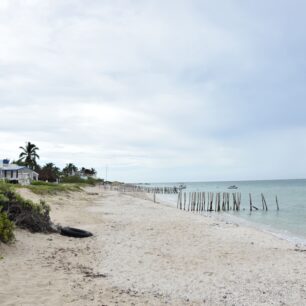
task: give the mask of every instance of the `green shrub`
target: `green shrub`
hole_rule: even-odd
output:
[[[40,201],[40,203],[34,203],[33,201],[27,200],[23,198],[12,189],[11,187],[1,183],[0,188],[0,208],[5,215],[1,217],[5,225],[2,230],[7,229],[10,223],[4,222],[7,218],[11,221],[15,223],[15,225],[29,230],[33,232],[49,232],[53,231],[53,228],[49,213],[50,213],[50,208],[44,201]],[[3,240],[4,241],[8,238],[7,233]],[[34,187],[42,187],[40,186],[31,186]],[[45,188],[47,186],[41,186]]]
[[[0,211],[0,241],[6,243],[10,241],[14,238],[14,232],[13,234],[14,227],[14,223],[11,221],[9,219],[6,213]]]
[[[55,183],[51,183],[42,181],[33,181],[32,180],[31,185],[38,186],[53,186],[57,185]]]
[[[4,194],[0,193],[0,206],[2,206],[8,202],[9,201],[8,196],[7,198]]]
[[[82,178],[78,176],[65,176],[67,177],[63,177],[61,180],[62,183],[69,183],[80,184],[97,185],[95,184],[100,183],[104,181],[100,179],[94,179],[96,178],[89,177],[86,179]]]
[[[25,186],[25,188],[27,188],[33,192],[34,193],[40,195],[51,195],[56,194],[60,192],[79,191],[81,191],[81,187],[75,184],[50,184],[48,185],[33,185]]]
[[[67,177],[63,177],[61,181],[63,183],[75,183],[82,184],[87,183],[87,180],[82,178],[78,176],[65,176]]]

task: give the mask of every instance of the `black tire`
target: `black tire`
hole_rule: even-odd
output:
[[[69,227],[64,227],[62,228],[61,229],[60,234],[65,236],[77,238],[84,238],[89,237],[94,235],[91,232],[75,228]]]

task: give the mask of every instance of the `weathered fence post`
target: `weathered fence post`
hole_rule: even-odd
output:
[[[276,194],[276,202],[277,210],[279,210],[279,207],[278,198]]]
[[[263,209],[264,210],[266,210],[267,212],[268,209],[266,201],[264,196],[262,192],[261,194]]]

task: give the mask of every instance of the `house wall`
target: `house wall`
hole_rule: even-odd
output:
[[[4,179],[18,181],[18,182],[26,184],[33,180],[38,180],[38,175],[33,171],[27,168],[24,168],[19,170],[3,169],[3,167],[0,171],[0,179]]]

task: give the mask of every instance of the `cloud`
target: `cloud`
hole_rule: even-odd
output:
[[[0,3],[0,105],[1,109],[0,132],[1,154],[5,157],[17,158],[19,146],[28,140],[40,146],[41,163],[52,161],[61,166],[69,162],[98,169],[101,176],[105,176],[105,166],[109,165],[110,179],[133,181],[217,180],[303,177],[303,169],[298,162],[306,153],[301,141],[305,125],[305,43],[303,11],[305,5],[301,0],[296,8],[284,1],[244,3],[237,1],[227,3],[215,1],[77,1],[29,1],[9,0]]]

